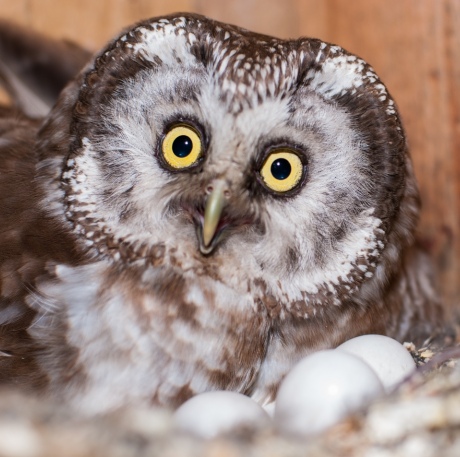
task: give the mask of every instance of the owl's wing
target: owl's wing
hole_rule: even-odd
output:
[[[64,86],[80,71],[90,58],[91,53],[72,42],[54,40],[43,36],[26,28],[4,21],[0,21],[0,82],[5,88],[14,104],[27,115],[34,118],[45,116],[53,105]]]
[[[38,158],[35,149],[36,134],[42,121],[28,118],[13,108],[0,107],[0,385],[13,383],[24,388],[41,388],[46,380],[35,359],[38,352],[42,349],[41,344],[29,335],[28,331],[33,322],[36,312],[32,307],[36,294],[36,281],[40,278],[48,278],[52,276],[52,266],[58,263],[71,264],[77,262],[74,245],[62,226],[48,216],[47,208],[40,205],[41,196],[35,172]]]

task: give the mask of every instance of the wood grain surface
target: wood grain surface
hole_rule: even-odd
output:
[[[370,62],[386,84],[399,106],[407,132],[424,205],[419,233],[435,259],[444,300],[451,308],[460,310],[460,28],[460,0],[284,0],[106,0],[0,0],[0,17],[13,20],[54,37],[71,39],[95,51],[127,25],[144,18],[180,11],[192,11],[267,34],[283,37],[313,36],[336,43]]]

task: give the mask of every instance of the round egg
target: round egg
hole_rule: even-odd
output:
[[[233,392],[223,391],[213,391],[194,396],[179,407],[174,414],[173,419],[175,426],[180,430],[191,433],[202,438],[212,438],[218,435],[247,427],[252,428],[257,427],[261,427],[269,423],[269,417],[263,408],[258,404],[247,396]]]
[[[373,368],[383,385],[387,393],[406,377],[415,370],[416,365],[412,357],[405,347],[395,340],[386,336],[372,334],[370,335],[363,335],[349,340],[336,348],[339,351],[343,351],[356,356],[360,358]]]
[[[373,370],[359,358],[345,352],[330,350],[325,350],[314,353],[303,359],[287,374],[279,389],[275,406],[275,420],[277,428],[283,433],[300,436],[308,436],[322,431],[333,425],[351,413],[358,411],[383,392],[382,384]]]

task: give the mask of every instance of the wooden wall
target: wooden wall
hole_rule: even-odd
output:
[[[69,38],[95,50],[126,25],[143,18],[179,11],[193,11],[264,33],[282,37],[314,36],[336,43],[361,56],[372,64],[398,103],[407,131],[424,204],[420,230],[436,261],[445,301],[460,308],[460,53],[460,0],[452,0],[188,0],[0,0],[0,17],[9,18],[55,37]]]

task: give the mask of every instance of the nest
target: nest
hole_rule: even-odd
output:
[[[64,407],[39,398],[28,397],[16,391],[0,391],[0,457],[92,457],[96,456],[113,457],[286,457],[362,456],[367,457],[432,457],[447,456],[458,457],[460,453],[460,362],[460,345],[451,332],[444,332],[417,349],[413,343],[404,343],[420,368],[391,394],[374,402],[364,411],[349,417],[326,432],[313,438],[301,440],[281,435],[271,428],[243,430],[211,440],[200,439],[177,432],[172,425],[172,412],[159,409],[127,409],[108,415],[89,419],[76,416]]]

